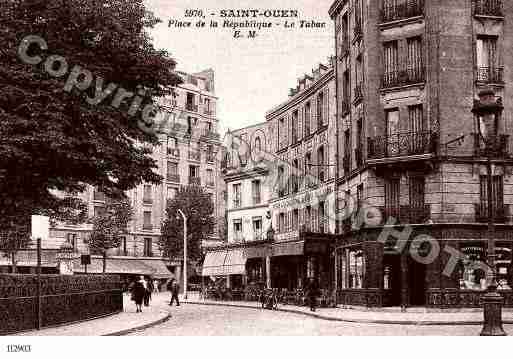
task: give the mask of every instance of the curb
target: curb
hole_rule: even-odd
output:
[[[152,322],[146,324],[131,328],[119,331],[106,334],[102,334],[101,336],[123,336],[132,333],[136,331],[147,329],[154,326],[161,324],[167,321],[171,318],[171,313],[169,312],[162,312],[167,314],[164,317]]]
[[[436,325],[441,326],[468,325],[483,325],[483,321],[433,321],[391,320],[354,319],[348,318],[340,318],[332,317],[291,309],[281,309],[279,308],[275,311],[278,311],[296,314],[312,317],[323,320],[354,323],[375,324],[398,325],[432,326]],[[250,306],[238,304],[220,303],[212,303],[189,301],[183,303],[199,305],[221,306],[261,310],[262,308],[255,306]],[[513,324],[513,320],[503,320],[503,324]]]

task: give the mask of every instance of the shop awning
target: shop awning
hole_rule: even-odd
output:
[[[274,243],[272,247],[272,255],[275,256],[290,256],[303,255],[304,253],[304,241],[300,241],[296,242],[292,242]]]
[[[243,274],[245,273],[246,256],[244,254],[244,248],[233,248],[231,249],[223,250],[219,251],[207,252],[205,258],[202,271],[202,276],[221,276]]]
[[[106,273],[113,274],[147,275],[152,276],[156,271],[154,268],[137,259],[129,259],[107,258],[106,263]],[[91,258],[91,264],[87,266],[87,273],[103,273],[103,258]],[[73,260],[74,273],[85,273],[85,267],[81,265],[80,258]]]
[[[139,261],[143,262],[146,265],[154,269],[154,274],[153,272],[152,277],[157,278],[169,278],[174,277],[174,274],[169,271],[164,261],[160,259],[144,259]]]

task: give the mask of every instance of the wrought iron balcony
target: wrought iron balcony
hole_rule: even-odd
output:
[[[400,3],[392,2],[392,4],[385,4],[382,10],[382,22],[390,22],[397,21],[414,17],[423,16],[424,14],[424,0],[406,0]]]
[[[398,223],[403,224],[422,224],[426,222],[430,219],[431,214],[431,210],[430,205],[426,204],[422,206],[409,206],[411,205],[395,206],[381,208],[383,216],[383,224],[387,223],[390,218],[395,218]]]
[[[379,159],[395,157],[403,157],[426,154],[432,153],[436,152],[436,148],[438,141],[438,133],[427,132],[409,132],[383,136],[379,136],[374,138],[368,138],[368,159]]]
[[[361,19],[357,18],[355,21],[354,30],[353,28],[354,36],[353,41],[356,41],[360,39],[363,35],[363,30],[362,23]]]
[[[180,150],[177,148],[167,148],[167,154],[170,156],[178,158],[180,157]]]
[[[349,154],[345,154],[343,158],[343,169],[345,174],[348,174],[350,170],[351,164],[351,158]]]
[[[493,136],[486,145],[483,140],[479,134],[474,134],[474,142],[475,146],[474,151],[474,155],[477,157],[491,157],[502,158],[510,156],[509,145],[509,140],[510,136],[502,134],[501,135]]]
[[[359,148],[356,148],[354,152],[355,152],[355,159],[357,167],[359,167],[363,165],[363,152],[361,147],[357,147]]]
[[[473,0],[473,7],[474,15],[481,16],[492,16],[503,17],[502,0]]]
[[[167,176],[167,180],[171,182],[180,183],[180,176],[177,174],[168,174]]]
[[[504,83],[503,78],[504,68],[502,67],[478,67],[477,70],[477,76],[476,78],[477,82],[488,83],[495,83],[499,84]]]
[[[354,91],[355,101],[358,101],[362,99],[363,97],[363,83],[361,82],[359,82],[355,87]]]
[[[189,184],[192,185],[196,185],[200,186],[201,184],[201,179],[198,177],[189,177]]]
[[[349,102],[348,100],[343,100],[341,106],[341,110],[342,116],[343,116],[347,115],[350,111],[350,107]]]
[[[186,110],[193,112],[198,112],[198,105],[197,105],[190,103],[186,103]]]
[[[425,69],[422,65],[422,67],[410,68],[409,69],[387,72],[383,75],[382,82],[382,88],[387,88],[405,86],[413,84],[421,83],[425,81]]]
[[[189,160],[200,161],[200,156],[201,158],[200,152],[198,151],[189,150],[188,154],[188,158]]]
[[[481,202],[483,203],[474,204],[475,212],[475,221],[479,223],[488,223],[489,220],[488,205],[486,202]],[[493,209],[493,217],[494,223],[507,223],[507,207],[503,205],[494,205],[492,211]]]

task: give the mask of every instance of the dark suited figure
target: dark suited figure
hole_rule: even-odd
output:
[[[172,278],[169,287],[169,289],[171,293],[171,299],[169,305],[173,305],[173,301],[174,303],[175,299],[178,307],[180,305],[178,296],[179,290],[179,285],[176,280],[176,279]]]
[[[311,311],[315,311],[317,306],[317,297],[319,294],[319,287],[316,280],[314,278],[310,278],[306,288],[306,292],[310,308]]]

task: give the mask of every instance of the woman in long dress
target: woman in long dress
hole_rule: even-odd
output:
[[[135,302],[136,306],[136,312],[142,312],[142,306],[146,291],[143,281],[145,279],[141,279],[141,280],[135,282],[133,287],[132,290],[132,298]]]

